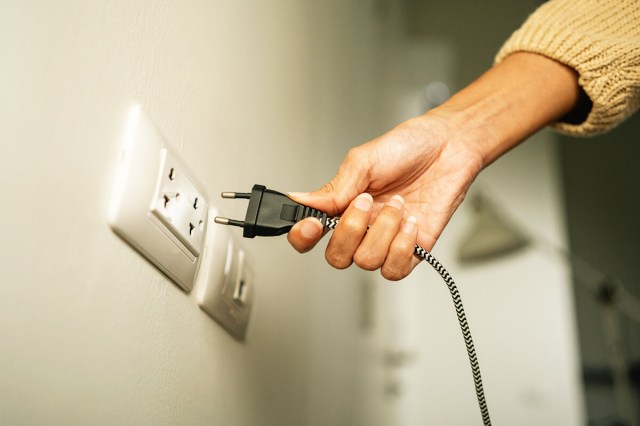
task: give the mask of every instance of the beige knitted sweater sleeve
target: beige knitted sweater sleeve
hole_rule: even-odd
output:
[[[584,123],[576,125],[559,122],[553,126],[562,132],[577,135],[594,135],[611,129],[634,113],[640,106],[640,0],[552,0],[539,7],[528,19],[505,43],[496,57],[496,62],[517,51],[536,52],[574,68],[579,73],[579,83],[594,104],[591,111]]]

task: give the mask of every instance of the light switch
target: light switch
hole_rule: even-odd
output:
[[[237,340],[241,341],[245,339],[254,300],[254,274],[244,250],[239,247],[226,227],[212,224],[217,211],[212,208],[209,212],[209,220],[212,225],[208,229],[205,241],[206,245],[201,267],[197,279],[197,297],[200,308],[212,318]]]

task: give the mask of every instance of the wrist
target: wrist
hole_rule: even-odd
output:
[[[511,55],[492,68],[477,80],[459,92],[442,105],[424,114],[444,124],[450,137],[460,140],[479,155],[482,160],[482,168],[486,166],[540,129],[564,116],[574,108],[580,96],[580,89],[575,71],[553,60],[537,54],[520,52]]]
[[[489,111],[484,109],[478,104],[463,105],[457,102],[447,102],[427,112],[423,117],[431,123],[437,123],[442,132],[446,135],[445,140],[452,141],[462,146],[476,157],[481,165],[481,169],[487,166],[490,162],[489,158],[490,152],[489,145],[489,141],[496,141],[492,144],[500,145],[496,142],[502,138],[497,132],[487,125],[490,121],[490,116]]]
[[[450,139],[455,139],[477,155],[480,160],[482,169],[486,167],[525,138],[513,129],[510,123],[506,123],[505,117],[509,117],[513,108],[509,98],[497,93],[488,92],[478,96],[474,93],[467,93],[463,91],[444,104],[428,112],[427,115],[434,117],[446,128]]]

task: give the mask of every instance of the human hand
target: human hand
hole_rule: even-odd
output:
[[[332,234],[325,253],[328,263],[339,269],[347,268],[353,263],[366,270],[380,269],[383,276],[391,281],[405,278],[419,261],[412,255],[416,242],[427,250],[431,250],[453,213],[464,198],[469,186],[482,168],[482,159],[479,153],[459,135],[453,134],[452,128],[444,117],[433,114],[427,114],[404,123],[372,141],[351,150],[345,158],[335,177],[317,192],[288,194],[297,201],[323,211],[332,216],[341,215],[340,222]],[[307,252],[315,246],[323,235],[322,225],[317,219],[309,218],[295,225],[288,234],[289,243],[300,252]]]
[[[481,169],[543,127],[564,117],[580,104],[581,94],[577,72],[565,65],[542,55],[526,52],[517,52],[510,55],[443,104],[424,115],[405,122],[378,138],[351,150],[344,160],[336,176],[319,191],[306,194],[289,194],[297,201],[333,215],[342,214],[340,222],[334,231],[326,249],[326,259],[332,266],[342,269],[354,263],[366,270],[380,269],[386,279],[397,280],[406,277],[418,262],[412,255],[415,242],[430,251],[453,213],[464,198],[469,187]],[[317,219],[307,219],[295,225],[288,234],[289,243],[300,252],[306,252],[315,246],[323,234],[323,227]]]

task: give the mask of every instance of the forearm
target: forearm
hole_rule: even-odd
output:
[[[549,124],[556,121],[575,109],[581,98],[581,93],[577,74],[573,69],[540,55],[531,53],[515,53],[506,58],[464,89],[459,92],[442,105],[426,114],[443,121],[452,133],[464,139],[471,149],[477,150],[485,167],[532,134]]]

